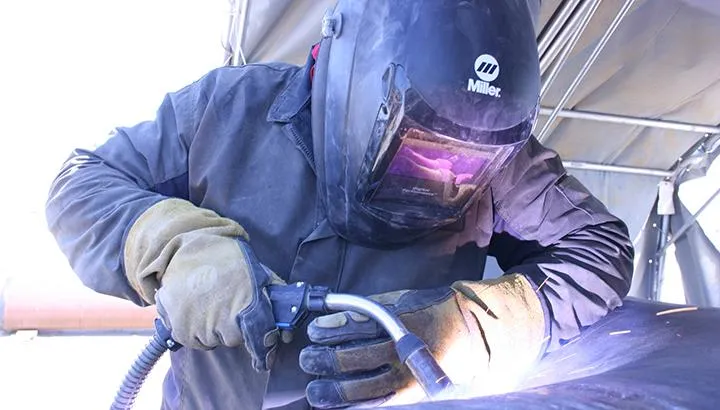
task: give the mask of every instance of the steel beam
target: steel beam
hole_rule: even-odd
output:
[[[681,122],[621,115],[587,111],[562,109],[557,112],[557,117],[586,120],[592,121],[640,126],[673,130],[696,133],[711,134],[720,134],[720,127],[711,125]],[[552,107],[540,107],[539,115],[550,116],[555,109]]]
[[[657,169],[633,167],[594,163],[578,161],[563,161],[564,168],[593,171],[597,171],[630,174],[652,176],[663,178],[672,177],[673,172],[665,170]]]
[[[626,0],[616,16],[608,28],[599,41],[597,45],[559,102],[540,132],[537,137],[541,144],[546,139],[560,109],[562,109],[576,90],[596,60],[615,31],[636,0]]]

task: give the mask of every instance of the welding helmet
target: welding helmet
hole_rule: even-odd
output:
[[[314,157],[319,196],[330,224],[337,234],[352,242],[374,247],[401,245],[422,237],[440,228],[458,222],[473,202],[487,191],[493,179],[530,138],[538,107],[539,85],[539,64],[533,23],[539,0],[426,0],[410,1],[388,0],[341,0],[323,19],[323,35],[315,67],[311,102]]]

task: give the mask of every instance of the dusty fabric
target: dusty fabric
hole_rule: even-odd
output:
[[[133,288],[149,303],[155,303],[155,294],[171,262],[180,264],[172,258],[179,257],[192,264],[187,270],[197,269],[197,265],[203,263],[206,256],[202,254],[203,249],[228,243],[235,244],[234,239],[238,237],[248,239],[247,234],[241,226],[232,220],[221,217],[211,210],[198,208],[188,201],[177,199],[168,199],[154,205],[144,212],[130,228],[124,245],[124,260],[125,272]],[[230,257],[234,256],[231,248],[225,250]],[[238,254],[238,260],[238,264],[243,264],[242,256]]]

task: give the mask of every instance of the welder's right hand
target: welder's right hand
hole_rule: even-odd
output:
[[[197,207],[187,201],[172,198],[158,202],[143,213],[130,228],[124,245],[124,267],[129,282],[145,301],[157,304],[158,312],[176,341],[190,348],[210,349],[220,346],[234,347],[243,345],[253,358],[253,365],[258,372],[270,369],[279,337],[266,287],[271,284],[284,284],[281,279],[258,261],[248,244],[246,231],[233,220],[222,217],[210,210]]]

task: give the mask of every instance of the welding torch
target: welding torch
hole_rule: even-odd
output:
[[[401,321],[382,305],[370,299],[354,295],[330,292],[328,287],[309,285],[303,282],[287,285],[270,285],[268,291],[277,327],[282,330],[293,330],[305,319],[310,312],[325,313],[336,311],[352,311],[370,317],[383,327],[393,341],[399,358],[409,369],[430,400],[443,397],[455,387],[432,355],[427,345],[418,337],[407,329]]]
[[[334,311],[352,311],[369,317],[381,325],[394,342],[396,351],[401,362],[407,366],[430,400],[446,398],[453,391],[454,385],[439,365],[424,342],[414,334],[408,331],[404,324],[382,305],[370,299],[354,295],[330,292],[328,287],[307,285],[304,281],[288,285],[269,285],[268,291],[277,327],[281,330],[293,330],[300,326],[310,313],[328,313]],[[155,321],[155,332],[149,343],[137,358],[126,375],[116,394],[111,410],[124,410],[132,408],[143,382],[162,355],[168,350],[175,351],[183,347],[173,339],[170,331],[158,317]]]

